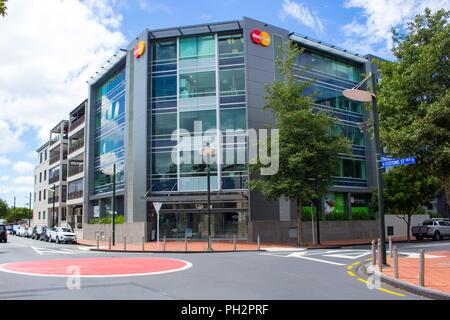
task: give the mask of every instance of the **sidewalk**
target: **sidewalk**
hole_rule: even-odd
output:
[[[425,254],[425,288],[450,294],[450,251],[427,251]],[[399,257],[399,280],[419,287],[419,266],[420,262],[419,258],[413,257]],[[383,274],[393,279],[393,261],[388,257],[387,263],[392,266],[381,271]]]
[[[299,248],[304,249],[319,249],[336,248],[348,246],[363,245],[367,245],[371,243],[372,239],[358,239],[354,240],[322,241],[320,245],[314,245],[310,243],[306,243]],[[147,252],[163,252],[163,243],[161,240],[159,250],[158,250],[156,242],[148,242],[144,244],[144,250],[143,249],[142,243],[136,244],[127,243],[126,247],[126,251]],[[213,251],[224,252],[230,252],[234,251],[234,245],[232,240],[230,241],[213,241],[212,244]],[[289,243],[260,243],[261,250],[269,249],[291,249],[298,248],[297,244]],[[207,252],[207,241],[188,241],[187,246],[187,252]],[[185,252],[185,245],[184,241],[167,241],[165,249],[166,252]],[[258,245],[254,243],[238,241],[236,245],[236,251],[258,251]],[[79,244],[93,247],[97,247],[97,241],[89,240],[78,240]],[[116,240],[116,245],[112,246],[111,250],[116,251],[124,251],[124,244]],[[109,250],[109,243],[100,241],[99,244],[100,250]],[[405,241],[405,238],[394,238],[393,242]]]

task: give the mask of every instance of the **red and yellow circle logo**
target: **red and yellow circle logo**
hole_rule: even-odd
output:
[[[256,44],[261,45],[265,47],[269,46],[271,43],[271,36],[267,32],[256,29],[251,32],[251,37],[252,41]]]
[[[141,57],[145,52],[145,45],[146,47],[145,41],[140,41],[134,48],[134,57],[137,59]]]

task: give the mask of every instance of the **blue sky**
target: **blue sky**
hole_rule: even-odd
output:
[[[402,28],[406,23],[427,6],[434,10],[441,8],[450,8],[450,0],[240,0],[193,0],[189,1],[171,0],[49,0],[41,1],[16,0],[8,2],[9,16],[0,19],[0,196],[11,205],[15,194],[18,206],[24,206],[27,201],[25,197],[29,192],[33,192],[33,168],[38,162],[34,151],[48,139],[48,132],[87,96],[86,80],[97,71],[106,60],[146,28],[152,29],[239,19],[246,16],[259,20],[364,54],[372,53],[391,60],[390,50],[392,44],[390,31],[392,27]],[[21,50],[10,50],[11,44]]]

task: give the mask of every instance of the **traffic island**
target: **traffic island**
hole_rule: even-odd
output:
[[[427,252],[424,256],[424,266],[422,274],[423,287],[421,284],[421,271],[420,254],[416,254],[402,255],[398,257],[398,278],[395,273],[395,259],[388,256],[387,263],[389,265],[382,269],[380,274],[380,280],[385,283],[402,289],[412,293],[432,299],[441,300],[450,300],[450,252],[446,251],[436,251],[434,252]],[[369,264],[366,267],[367,274],[373,275],[377,271],[375,267]]]

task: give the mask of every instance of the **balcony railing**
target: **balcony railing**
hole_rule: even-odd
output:
[[[57,176],[54,176],[50,177],[49,182],[49,184],[53,184],[59,181],[60,179],[59,173]]]
[[[70,167],[69,165],[68,176],[70,177],[78,174],[84,171],[84,166],[82,165],[71,165]]]
[[[68,194],[68,200],[72,200],[82,198],[83,196],[83,191],[76,191],[78,192],[73,192]]]
[[[82,139],[72,143],[70,145],[69,154],[71,154],[80,149],[84,147],[84,139]]]
[[[79,126],[85,122],[85,116],[83,116],[78,119],[74,121],[70,124],[69,132],[73,131],[74,130],[79,127]]]
[[[59,153],[57,156],[50,157],[49,164],[51,165],[59,161],[60,161],[61,158]]]

